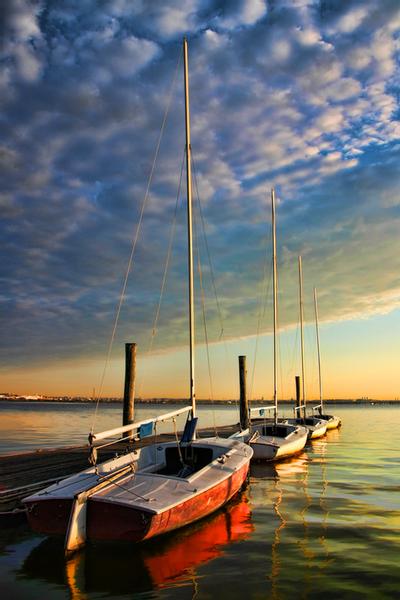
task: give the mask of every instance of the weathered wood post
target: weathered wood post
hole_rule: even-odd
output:
[[[246,386],[246,378],[247,374],[246,365],[246,356],[239,356],[239,371],[240,393],[240,427],[242,431],[249,428],[249,415],[247,395]]]
[[[296,375],[295,377],[296,395],[296,408],[298,408],[301,406],[300,391],[300,376]],[[296,411],[295,412],[295,417],[300,417],[300,411],[298,410]]]
[[[134,401],[135,389],[136,367],[136,343],[125,343],[125,382],[124,389],[123,412],[123,425],[133,424],[134,420]],[[133,436],[131,431],[128,435],[131,440]]]

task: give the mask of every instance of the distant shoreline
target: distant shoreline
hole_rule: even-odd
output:
[[[91,404],[97,402],[97,399],[92,399],[85,397],[42,397],[20,396],[8,396],[4,395],[0,397],[0,402],[48,403],[68,403]],[[328,405],[338,404],[341,405],[347,405],[400,404],[400,399],[392,399],[384,400],[372,398],[358,398],[354,399],[325,399],[324,403]],[[135,400],[135,404],[185,404],[190,403],[188,399],[153,398],[147,399],[139,398]],[[197,402],[200,405],[210,405],[214,404],[227,405],[232,405],[239,404],[239,400],[220,400],[198,399]],[[122,398],[116,398],[110,397],[108,398],[99,398],[98,402],[104,404],[122,404]],[[268,405],[272,405],[272,400],[261,400],[252,400],[251,403],[258,406]],[[278,400],[281,405],[292,405],[295,401],[293,400]],[[310,405],[314,405],[319,402],[317,399],[307,401]]]

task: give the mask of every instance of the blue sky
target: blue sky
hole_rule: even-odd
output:
[[[228,351],[234,361],[242,340],[253,344],[258,327],[265,257],[270,261],[270,187],[276,186],[277,207],[280,325],[293,332],[297,322],[297,255],[303,255],[306,319],[312,320],[312,287],[318,287],[321,322],[327,324],[331,347],[357,348],[357,322],[367,337],[381,317],[389,331],[398,321],[400,291],[399,54],[400,6],[398,0],[271,0],[105,1],[47,1],[3,0],[1,10],[0,104],[0,195],[2,248],[0,301],[2,382],[7,392],[17,388],[22,368],[42,373],[40,381],[27,378],[26,388],[52,380],[53,390],[90,390],[97,382],[87,383],[82,364],[96,364],[99,373],[106,354],[118,300],[170,90],[173,94],[111,358],[121,365],[124,341],[137,341],[142,356],[148,347],[168,248],[184,148],[181,45],[184,34],[189,39],[192,142],[198,187]],[[186,294],[186,240],[183,189],[180,196],[170,267],[153,349],[169,364],[181,364],[187,339]],[[221,339],[221,328],[197,206],[197,216],[209,339],[213,343]],[[260,329],[265,360],[270,347],[271,303],[268,298]],[[80,375],[73,385],[55,376],[67,364],[80,364]],[[200,347],[204,340],[197,283],[197,338]],[[381,350],[388,365],[394,361],[392,344]],[[394,383],[386,395],[396,395],[395,372],[380,375]],[[119,393],[118,368],[107,389]],[[361,387],[349,385],[349,395],[360,393]],[[354,334],[353,342],[345,333],[347,321]],[[372,347],[365,368],[376,360]],[[329,353],[332,366],[341,352]],[[233,385],[219,394],[234,395]],[[178,64],[177,85],[171,87]],[[154,391],[150,377],[146,394]]]

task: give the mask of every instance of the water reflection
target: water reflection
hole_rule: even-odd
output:
[[[247,495],[244,491],[238,498],[210,517],[180,531],[140,545],[116,544],[105,544],[89,545],[66,562],[63,555],[63,541],[47,538],[28,555],[18,575],[31,580],[40,580],[52,584],[67,584],[72,600],[86,600],[88,594],[99,592],[111,595],[125,595],[149,591],[160,588],[185,584],[192,586],[194,595],[197,590],[197,568],[223,555],[226,547],[231,543],[246,539],[254,529],[251,519],[251,510]]]
[[[263,491],[262,497],[255,500],[254,511],[263,510],[265,523],[268,519],[271,523],[269,541],[264,535],[264,544],[266,560],[266,586],[262,592],[275,600],[280,600],[288,597],[288,588],[291,584],[294,590],[298,588],[301,598],[311,598],[315,593],[317,580],[323,577],[332,560],[328,540],[328,525],[329,515],[327,457],[329,441],[326,437],[312,442],[300,456],[271,465],[254,464],[251,468],[252,484]]]
[[[230,526],[223,511],[198,524],[142,547],[89,547],[66,568],[62,555],[62,542],[56,548],[50,541],[33,551],[40,541],[27,530],[5,532],[0,529],[0,585],[3,598],[80,598],[84,600],[106,597],[186,600],[198,593],[198,598],[236,598],[288,600],[295,596],[302,600],[354,600],[391,600],[398,597],[400,586],[399,554],[400,542],[399,483],[400,451],[400,408],[349,408],[340,412],[344,422],[342,429],[329,431],[325,438],[308,444],[303,454],[291,460],[273,465],[252,464],[250,483],[244,497],[243,519],[232,514]],[[222,519],[222,535],[214,531],[214,518],[218,524]],[[193,547],[189,544],[191,535],[200,537]],[[227,506],[228,513],[237,505]]]
[[[273,507],[275,513],[278,519],[278,525],[275,529],[271,550],[271,572],[270,576],[271,584],[271,592],[272,600],[279,600],[278,584],[280,572],[280,563],[279,548],[281,540],[281,533],[287,524],[287,520],[280,510],[283,499],[283,490],[280,484],[279,476],[275,480],[275,486],[277,494]]]

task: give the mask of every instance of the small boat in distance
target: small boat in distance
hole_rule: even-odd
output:
[[[307,441],[308,432],[306,428],[299,424],[278,423],[277,380],[277,272],[276,247],[275,191],[272,188],[271,193],[272,223],[272,243],[273,265],[273,363],[274,367],[273,372],[273,393],[274,403],[273,407],[274,415],[272,423],[266,422],[261,422],[257,423],[251,427],[252,433],[249,440],[249,443],[254,452],[253,458],[256,460],[271,461],[288,458],[302,451]],[[261,409],[256,409],[259,415]],[[265,406],[264,410],[270,408]],[[252,413],[250,408],[250,418]]]
[[[323,402],[322,384],[321,361],[320,351],[319,328],[318,309],[317,294],[317,290],[314,286],[314,308],[315,316],[316,336],[317,348],[318,364],[319,386],[319,405],[312,407],[313,411],[318,410],[318,416],[322,419],[327,422],[327,430],[337,429],[341,424],[340,417],[333,415],[328,415],[324,413]]]
[[[128,541],[139,542],[190,524],[210,514],[228,502],[240,490],[246,479],[253,450],[246,444],[238,440],[217,438],[195,439],[196,413],[194,367],[194,287],[193,283],[191,151],[190,138],[188,67],[187,40],[183,39],[184,65],[187,187],[188,266],[190,351],[189,370],[190,405],[158,417],[89,435],[92,466],[24,499],[29,523],[35,531],[48,535],[65,535],[65,554],[71,554],[88,540]],[[127,452],[103,463],[97,464],[97,443],[108,438],[134,432],[139,439],[154,433],[157,422],[173,419],[187,411],[187,419],[182,438],[172,442],[156,443],[140,448],[127,447]]]
[[[323,419],[315,417],[316,416],[307,417],[306,412],[305,378],[304,355],[303,312],[303,289],[302,266],[301,255],[298,258],[299,284],[299,302],[300,324],[301,357],[302,379],[302,403],[294,409],[303,413],[300,417],[300,415],[292,419],[287,419],[286,423],[296,424],[300,424],[306,427],[308,431],[308,439],[315,439],[325,435],[327,428],[327,423]]]

